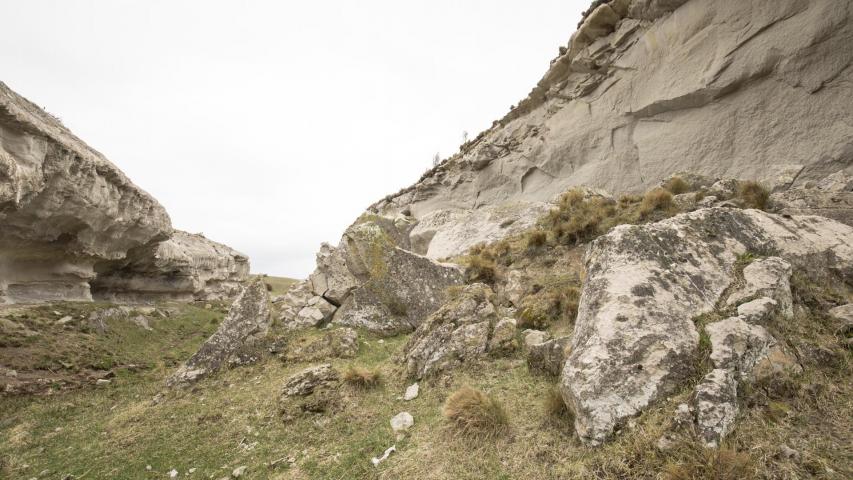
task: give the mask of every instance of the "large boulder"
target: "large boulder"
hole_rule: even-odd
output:
[[[514,327],[514,322],[501,320],[493,301],[494,294],[490,288],[483,284],[474,284],[465,287],[452,299],[421,323],[408,342],[404,351],[404,359],[408,376],[418,379],[434,375],[453,368],[463,363],[481,358],[490,352],[500,354],[514,347],[515,336],[507,333],[508,328]],[[495,332],[501,341],[489,342],[496,337]]]
[[[780,213],[792,215],[818,215],[834,219],[845,224],[853,226],[853,177],[842,171],[838,171],[815,183],[810,183],[800,188],[793,188],[774,193],[771,197],[774,209]]]
[[[193,383],[221,369],[231,361],[237,359],[237,355],[254,344],[267,336],[271,323],[268,289],[262,280],[258,279],[246,285],[234,301],[227,315],[215,333],[208,338],[198,351],[171,375],[167,381],[168,386],[181,386]]]
[[[575,426],[582,441],[594,445],[604,442],[619,426],[657,400],[678,390],[695,372],[692,367],[700,336],[693,321],[696,316],[713,311],[724,293],[736,281],[738,257],[747,253],[778,256],[808,274],[833,276],[841,281],[853,282],[853,228],[825,218],[809,216],[788,218],[755,210],[710,208],[680,215],[654,224],[617,227],[591,244],[585,258],[587,276],[581,297],[571,351],[562,373],[561,388],[564,399],[577,414]],[[769,283],[784,284],[787,280]]]
[[[324,246],[317,258],[317,269],[310,278],[314,294],[337,306],[332,319],[333,324],[362,328],[385,335],[412,331],[429,315],[440,307],[447,298],[446,288],[463,283],[462,273],[457,266],[438,262],[406,250],[410,245],[407,238],[412,224],[402,217],[395,220],[376,216],[365,216],[346,231],[338,247]]]

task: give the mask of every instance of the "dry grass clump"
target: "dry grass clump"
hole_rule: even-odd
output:
[[[507,415],[502,405],[485,393],[468,386],[464,386],[455,392],[446,400],[442,413],[456,433],[491,438],[496,437],[506,432],[508,425]]]
[[[479,282],[492,285],[497,279],[497,266],[493,260],[484,255],[470,255],[465,261],[465,279],[467,283],[477,283]]]
[[[639,207],[639,213],[641,218],[645,218],[655,211],[664,211],[669,210],[672,206],[672,193],[669,191],[662,188],[656,188],[646,193]]]
[[[535,294],[525,298],[522,303],[522,307],[519,317],[519,328],[545,329],[557,321],[565,319],[572,323],[576,317],[580,295],[580,289],[574,286],[567,287],[560,285],[546,288]]]
[[[360,388],[367,389],[376,387],[381,384],[381,372],[377,369],[369,369],[362,367],[350,366],[344,373],[342,379],[348,384]]]
[[[671,193],[671,194],[676,195],[689,192],[691,189],[689,184],[679,176],[672,177],[664,183],[663,188]]]
[[[557,387],[553,387],[546,392],[546,393],[542,403],[545,416],[551,419],[563,421],[567,423],[573,423],[575,417],[574,413],[564,401]]]
[[[756,477],[755,467],[751,458],[746,452],[739,452],[730,448],[723,447],[716,449],[705,449],[700,446],[687,450],[686,460],[678,463],[669,463],[663,467],[662,478],[666,480],[748,480]]]
[[[768,190],[759,183],[754,181],[744,181],[739,183],[737,195],[744,207],[762,210],[766,210],[770,195]]]
[[[571,245],[586,242],[606,232],[612,225],[607,220],[615,216],[617,212],[616,204],[611,200],[597,196],[586,198],[581,190],[571,190],[561,196],[557,208],[552,210],[544,219],[544,225],[551,230],[556,241],[563,244]]]
[[[544,230],[536,228],[528,231],[525,238],[526,244],[528,250],[534,250],[542,247],[546,245],[547,241],[547,234]]]

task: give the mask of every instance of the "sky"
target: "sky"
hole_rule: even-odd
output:
[[[0,0],[2,15],[0,81],[60,118],[74,133],[103,154],[167,208],[175,228],[203,234],[249,255],[254,273],[304,278],[314,269],[314,256],[322,241],[336,244],[345,228],[372,203],[418,180],[438,152],[442,159],[456,153],[466,131],[472,139],[527,95],[573,32],[589,0],[365,0],[361,1],[111,0]]]

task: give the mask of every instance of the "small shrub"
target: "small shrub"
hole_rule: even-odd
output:
[[[543,408],[545,416],[554,419],[558,419],[569,423],[574,422],[574,413],[564,401],[557,387],[552,387],[547,391],[543,400]]]
[[[494,284],[497,278],[497,273],[495,261],[482,255],[469,257],[467,263],[465,271],[465,278],[467,283],[476,283],[480,282],[488,284]]]
[[[343,373],[343,380],[347,383],[353,386],[366,389],[378,386],[381,382],[381,374],[377,369],[371,370],[361,367],[357,367],[351,366]]]
[[[552,286],[538,291],[534,294],[527,297],[523,300],[519,318],[519,328],[544,329],[561,319],[565,319],[573,323],[577,314],[580,292],[577,287],[560,285],[556,287]]]
[[[667,190],[660,188],[651,190],[645,194],[639,208],[640,216],[644,218],[653,212],[666,210],[672,208],[672,194]]]
[[[756,181],[745,181],[739,183],[737,197],[741,200],[742,204],[745,208],[750,208],[762,210],[766,210],[769,199],[769,191]]]
[[[690,191],[690,185],[684,180],[681,177],[675,176],[668,180],[664,183],[663,188],[668,191],[673,195],[676,195],[688,192]]]
[[[533,229],[528,232],[526,236],[526,245],[529,250],[537,249],[543,247],[547,242],[547,234],[544,230],[538,229]]]
[[[488,437],[495,437],[506,432],[508,422],[506,412],[500,403],[483,392],[464,385],[446,400],[443,410],[443,415],[458,434]]]
[[[592,239],[606,232],[610,225],[606,221],[617,214],[615,202],[602,197],[586,198],[581,190],[573,189],[561,196],[557,207],[547,214],[543,222],[545,227],[550,229],[555,240],[564,244],[578,244]]]

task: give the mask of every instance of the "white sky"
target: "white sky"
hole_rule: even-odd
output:
[[[525,96],[544,73],[560,45],[566,44],[589,0],[367,0],[363,1],[109,0],[0,0],[0,80],[57,116],[84,141],[100,151],[166,207],[176,228],[201,233],[250,255],[254,272],[303,278],[314,268],[314,254],[323,240],[336,244],[344,228],[374,201],[416,181],[439,151],[443,159],[456,151],[466,130],[472,138]]]

